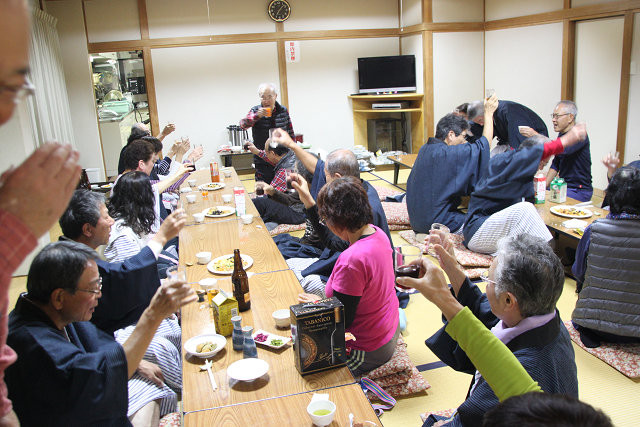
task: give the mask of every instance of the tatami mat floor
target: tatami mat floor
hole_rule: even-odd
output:
[[[454,408],[464,400],[471,379],[469,375],[457,372],[446,366],[436,367],[438,359],[424,344],[424,340],[441,327],[441,316],[437,309],[419,294],[411,295],[410,303],[406,309],[408,325],[404,335],[410,357],[416,366],[431,364],[422,373],[431,386],[426,393],[406,398],[401,398],[394,409],[385,413],[380,420],[386,427],[416,426],[421,424],[419,416],[424,411]],[[616,426],[637,426],[640,418],[640,406],[637,402],[640,390],[640,380],[631,380],[574,344],[580,389],[580,399],[602,410],[610,416]],[[577,297],[575,293],[575,280],[569,278],[565,279],[565,288],[558,305],[563,319],[570,319]],[[363,178],[378,186],[392,186],[393,169],[361,174]],[[10,308],[14,306],[19,293],[25,291],[26,277],[17,277],[12,280],[10,291]],[[241,175],[242,181],[248,192],[254,191],[253,175]],[[409,172],[408,168],[400,171],[398,187],[404,188]],[[394,245],[404,245],[408,244],[395,232],[391,232]],[[57,232],[52,229],[52,236]]]

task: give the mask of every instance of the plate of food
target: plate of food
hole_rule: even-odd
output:
[[[236,361],[227,368],[227,375],[231,378],[238,381],[252,381],[265,375],[269,369],[269,364],[264,360],[256,358],[247,358]]]
[[[206,217],[214,218],[225,217],[233,214],[236,212],[235,208],[226,206],[213,206],[215,207],[208,208],[202,211]]]
[[[193,337],[184,343],[184,347],[187,354],[197,357],[206,358],[211,357],[224,348],[226,344],[226,339],[224,336],[217,334],[204,334]]]
[[[263,330],[259,329],[252,335],[256,344],[264,345],[272,348],[277,349],[281,348],[291,341],[291,337],[286,337],[273,334]]]
[[[234,262],[234,254],[228,254],[216,258],[211,261],[207,264],[207,270],[214,274],[229,275],[233,274]],[[250,268],[253,264],[253,259],[249,256],[241,253],[241,257],[243,262],[243,267],[246,269]]]
[[[562,217],[583,219],[591,217],[593,214],[590,210],[583,208],[573,206],[565,205],[558,206],[550,207],[550,211],[554,214]]]
[[[113,183],[106,183],[108,184],[100,185],[100,188],[105,189],[109,189],[113,187]]]
[[[217,182],[215,183],[211,182],[213,183],[203,184],[198,187],[200,191],[201,190],[213,191],[221,189],[225,187],[225,183]]]

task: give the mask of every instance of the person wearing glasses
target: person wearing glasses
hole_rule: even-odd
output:
[[[122,262],[108,262],[101,259],[95,259],[103,285],[100,304],[96,307],[91,320],[98,328],[115,337],[118,342],[123,343],[129,338],[135,325],[161,285],[158,273],[158,259],[165,244],[178,235],[185,223],[185,218],[179,211],[166,218],[159,230],[138,253]],[[135,412],[138,407],[150,404],[161,390],[172,399],[182,388],[181,329],[177,320],[169,318],[162,321],[155,334],[131,382],[129,390],[129,412]],[[63,234],[60,241],[75,241],[95,250],[100,246],[107,244],[114,221],[109,214],[102,194],[86,190],[76,190],[68,206],[59,221]]]
[[[128,414],[128,379],[133,376],[156,330],[162,321],[184,305],[197,300],[196,295],[188,284],[178,281],[166,283],[159,288],[128,339],[122,345],[89,322],[101,296],[101,281],[96,261],[97,253],[85,245],[74,242],[56,242],[48,245],[35,257],[29,271],[27,282],[27,292],[21,295],[9,317],[10,329],[8,341],[18,354],[18,361],[6,371],[5,377],[16,413],[23,425],[49,424],[54,425],[131,425],[130,416],[136,426],[139,422],[137,415]],[[143,425],[153,425],[148,418]]]
[[[15,353],[6,343],[7,333],[7,310],[9,298],[8,291],[13,273],[37,244],[37,239],[47,232],[64,210],[80,178],[79,153],[68,145],[48,143],[36,150],[20,165],[0,172],[0,425],[19,425],[10,401],[7,397],[7,390],[3,380],[4,370],[17,359]],[[5,40],[0,45],[0,127],[9,121],[19,103],[35,91],[27,78],[29,71],[29,12],[25,0],[6,0],[0,2],[0,40]],[[0,140],[0,146],[16,145],[14,140]]]
[[[578,383],[575,356],[570,337],[555,307],[564,287],[564,273],[562,263],[545,240],[525,234],[505,238],[500,241],[498,253],[491,266],[485,279],[488,283],[485,294],[468,279],[458,265],[449,239],[441,246],[443,234],[438,234],[435,249],[440,264],[450,281],[451,291],[460,305],[466,307],[510,349],[524,368],[544,392],[564,394],[578,399]],[[466,400],[458,407],[455,415],[450,420],[431,415],[423,425],[428,426],[444,420],[446,425],[479,425],[484,414],[498,404],[498,399],[492,388],[466,354],[447,331],[448,321],[445,326],[425,341],[426,345],[445,363],[456,370],[473,375],[471,387]],[[411,262],[421,266],[420,279],[403,277],[396,280],[401,286],[414,287],[424,294],[429,294],[428,280],[434,280],[434,269],[429,266],[430,261],[423,259]],[[503,385],[508,379],[505,375],[501,380]],[[445,313],[447,319],[452,319],[453,315]],[[441,274],[437,280],[445,279]]]
[[[558,176],[564,179],[567,184],[567,196],[582,202],[590,200],[593,193],[591,167],[590,142],[587,134],[584,140],[570,147],[566,148],[564,152],[555,156],[548,171],[546,179],[546,186],[549,187],[553,179]],[[576,125],[577,107],[573,101],[563,100],[558,102],[551,116],[554,128],[559,137],[570,131]],[[519,129],[521,134],[527,137],[533,136],[537,133],[529,127]]]
[[[242,129],[252,128],[253,144],[260,150],[265,150],[265,143],[270,136],[268,131],[271,129],[280,128],[286,131],[293,140],[295,136],[288,110],[276,101],[277,97],[277,91],[275,85],[271,83],[263,83],[259,85],[258,93],[261,103],[251,108],[247,115],[241,119],[239,124]],[[263,181],[269,184],[273,179],[275,174],[274,167],[262,158],[254,154],[255,176],[255,181]]]

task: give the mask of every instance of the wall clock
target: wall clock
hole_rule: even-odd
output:
[[[273,21],[278,22],[282,22],[288,19],[291,13],[291,8],[289,3],[285,0],[271,0],[268,6],[268,12],[269,16]]]

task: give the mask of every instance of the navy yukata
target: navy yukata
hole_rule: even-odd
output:
[[[446,225],[453,232],[462,228],[465,218],[465,214],[458,210],[462,196],[466,196],[472,193],[476,185],[486,174],[489,161],[489,143],[484,136],[472,142],[455,145],[448,145],[443,141],[432,137],[420,149],[415,163],[408,178],[406,202],[412,229],[417,233],[428,233],[433,222]]]
[[[494,156],[490,160],[486,179],[482,180],[471,195],[463,233],[466,245],[489,216],[522,201],[532,201],[534,196],[533,176],[537,170],[544,151],[543,143],[517,150],[511,150]]]
[[[527,138],[519,132],[518,126],[529,126],[540,134],[548,137],[548,131],[545,123],[534,111],[523,105],[512,101],[500,100],[493,117],[494,123],[494,136],[498,138],[498,144],[505,145],[510,145],[513,149],[517,149],[522,142]]]
[[[582,202],[590,200],[593,194],[591,166],[590,144],[588,134],[585,140],[566,148],[562,154],[556,155],[550,167],[558,172],[558,176],[564,179],[567,185],[567,196]],[[565,134],[559,134],[559,137]]]
[[[5,378],[14,409],[23,426],[38,426],[42,425],[59,426],[89,425],[96,426],[126,426],[131,425],[127,417],[128,399],[128,373],[126,356],[123,348],[109,335],[98,329],[90,322],[74,322],[65,327],[66,333],[58,329],[46,314],[23,295],[18,300],[15,310],[9,316],[9,333],[7,343],[18,353],[18,361],[6,369]]]

